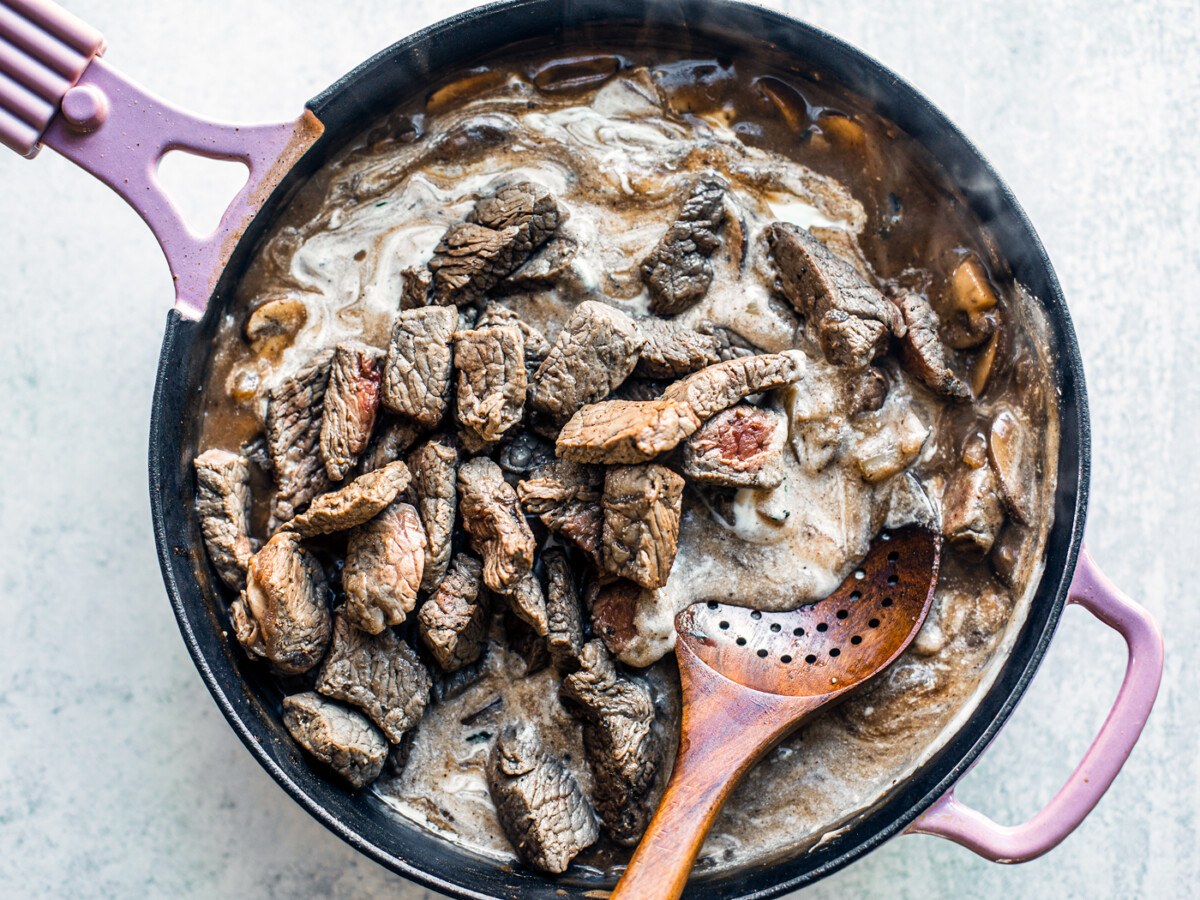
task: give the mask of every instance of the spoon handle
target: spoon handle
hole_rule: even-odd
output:
[[[681,739],[671,778],[657,811],[610,900],[674,900],[681,895],[705,837],[732,789],[755,763],[789,733],[815,705],[811,700],[768,694],[746,688],[712,671],[681,642],[677,647],[684,700]]]

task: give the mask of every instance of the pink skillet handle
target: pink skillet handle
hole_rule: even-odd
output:
[[[247,126],[208,121],[177,108],[156,97],[99,58],[106,46],[100,34],[48,0],[0,0],[0,141],[28,158],[35,155],[40,144],[48,145],[110,186],[140,214],[156,237],[168,261],[175,285],[177,309],[188,318],[199,318],[233,250],[251,220],[291,167],[319,139],[324,127],[309,111],[289,122]],[[240,161],[249,168],[248,180],[226,209],[217,228],[207,236],[194,233],[157,180],[157,167],[164,154],[179,149],[214,159]]]
[[[1129,656],[1125,678],[1113,708],[1082,761],[1052,801],[1028,822],[1017,826],[1003,826],[957,800],[952,788],[905,831],[946,837],[995,862],[1014,863],[1031,860],[1053,849],[1083,822],[1116,777],[1138,739],[1154,703],[1162,675],[1164,654],[1162,633],[1146,610],[1123,594],[1102,574],[1084,547],[1070,590],[1068,602],[1080,605],[1122,635],[1128,646]]]

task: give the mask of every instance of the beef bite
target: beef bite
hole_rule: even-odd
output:
[[[250,502],[249,465],[243,456],[218,449],[210,449],[194,459],[197,482],[197,513],[209,558],[222,581],[233,590],[240,590],[245,586],[246,570],[254,550],[249,535],[248,517]]]
[[[320,453],[320,441],[325,397],[334,351],[330,349],[318,353],[294,375],[286,379],[269,392],[266,415],[267,444],[276,485],[276,493],[272,501],[269,530],[273,531],[305,509],[315,496],[327,490],[330,484]]]
[[[673,321],[648,316],[636,320],[638,330],[644,340],[634,372],[638,376],[653,379],[671,379],[683,376],[721,361],[722,340],[714,333],[705,333],[680,325]]]
[[[913,291],[903,291],[896,301],[906,326],[906,332],[900,342],[900,357],[906,369],[922,381],[927,387],[942,395],[958,399],[967,399],[970,395],[969,389],[953,372],[947,363],[945,350],[938,335],[939,320],[926,297]]]
[[[556,451],[561,458],[582,463],[633,464],[647,461],[674,448],[698,428],[700,421],[690,404],[680,398],[665,398],[657,400],[643,401],[610,400],[583,407],[567,423],[558,436]]]
[[[283,701],[283,723],[293,738],[310,754],[325,764],[356,791],[374,782],[381,773],[388,754],[388,745],[382,734],[362,714],[323,699],[312,691],[287,697]]]
[[[598,840],[599,834],[594,812],[575,779],[561,763],[546,755],[532,726],[522,723],[506,726],[499,735],[489,757],[487,769],[487,780],[500,823],[509,841],[523,861],[534,868],[551,873],[564,873],[574,856]]]
[[[891,336],[904,337],[907,329],[899,310],[848,263],[833,254],[827,247],[805,230],[790,224],[776,222],[767,229],[768,246],[777,270],[782,293],[805,319],[805,332],[812,341],[818,344],[829,362],[854,368],[863,368],[886,351]]]
[[[687,403],[700,421],[704,420],[753,394],[781,387],[796,381],[803,375],[807,367],[807,361],[802,352],[794,349],[776,354],[762,354],[737,358],[706,367],[669,386],[663,393],[663,399]]]
[[[460,552],[455,557],[448,572],[432,595],[424,602],[418,613],[418,631],[422,640],[444,671],[450,672],[458,670],[480,659],[486,642],[490,610],[486,591],[482,579],[482,563],[470,554]]]
[[[383,376],[383,352],[358,342],[338,344],[331,365],[331,372],[324,400],[320,438],[320,448],[327,475],[331,481],[341,481],[352,469],[367,446],[373,431],[379,406],[380,386]]]
[[[307,511],[293,519],[287,527],[305,538],[349,529],[362,524],[373,518],[389,504],[408,486],[411,476],[407,466],[401,461],[395,461],[378,470],[361,475],[339,490],[319,496],[310,505]]]
[[[410,491],[421,520],[428,543],[421,589],[427,592],[436,590],[447,570],[452,550],[452,536],[457,510],[456,472],[459,453],[449,437],[438,437],[425,442],[409,456],[408,463],[412,476]]]
[[[684,478],[664,466],[653,463],[645,465],[610,467],[606,473],[603,499],[603,560],[608,572],[631,580],[645,588],[654,589],[662,587],[667,581],[677,550]]]
[[[594,777],[593,800],[604,830],[617,843],[631,847],[638,842],[645,830],[652,812],[648,800],[662,763],[662,746],[654,730],[655,712],[650,692],[644,685],[619,674],[611,657],[601,642],[593,641],[583,647],[578,660],[579,670],[563,678],[561,696],[584,723],[584,742],[588,763]]]
[[[465,446],[476,453],[497,442],[522,419],[526,397],[527,375],[524,359],[524,337],[516,326],[492,326],[484,328],[457,332],[454,337],[454,364],[458,371],[457,413]]]
[[[631,317],[610,305],[588,300],[579,304],[556,339],[549,354],[532,377],[530,403],[561,426],[581,407],[604,399],[633,372],[644,340]]]
[[[598,570],[602,567],[601,538],[603,514],[600,504],[604,481],[604,467],[563,460],[551,461],[533,471],[530,478],[519,482],[517,490],[521,505],[527,513],[538,516],[547,528],[571,541],[586,553]]]
[[[707,177],[697,184],[681,209],[679,216],[654,249],[641,263],[642,278],[650,294],[650,311],[657,315],[673,315],[688,309],[705,296],[713,280],[713,270],[709,259],[720,245],[718,233],[724,220],[725,184],[714,177]]]
[[[550,353],[551,346],[543,333],[526,322],[513,309],[496,302],[489,302],[474,324],[475,329],[498,326],[514,326],[520,328],[524,341],[524,355],[527,372],[534,372]]]
[[[448,408],[451,392],[452,362],[451,341],[458,324],[457,313],[451,308],[433,306],[401,311],[392,330],[382,386],[382,403],[386,408],[428,428],[436,427]]]
[[[738,405],[722,411],[708,421],[685,442],[683,450],[683,470],[686,477],[698,482],[730,487],[774,488],[782,482],[784,475],[782,459],[788,436],[788,424],[785,416],[776,411],[745,405]]]
[[[250,655],[265,658],[284,674],[298,674],[310,670],[323,656],[331,636],[330,593],[322,568],[314,556],[303,548],[296,534],[284,531],[277,534],[249,560],[246,588],[230,607],[230,615],[236,639]]]
[[[378,634],[388,627],[402,623],[415,607],[425,565],[427,541],[417,510],[407,503],[394,501],[373,518],[351,530],[348,540],[342,579],[346,597],[346,615],[356,626],[372,634]]]
[[[516,590],[518,584],[532,569],[536,545],[533,534],[518,507],[515,490],[504,480],[502,470],[495,462],[485,457],[478,457],[462,465],[457,472],[459,501],[464,527],[470,536],[472,546],[483,560],[483,577],[488,588],[498,593],[509,594]]]
[[[451,226],[437,246],[428,267],[432,274],[434,296],[439,304],[459,306],[478,303],[488,291],[522,265],[557,229],[560,216],[555,198],[540,185],[524,182],[501,189],[493,196],[479,200],[466,222]]]
[[[316,689],[320,694],[358,707],[376,724],[391,744],[399,744],[406,733],[419,722],[429,701],[431,682],[428,672],[410,646],[387,628],[375,636],[355,627],[346,615],[338,614],[335,619],[332,647],[319,672]]]
[[[548,651],[557,670],[565,674],[576,670],[579,666],[579,656],[583,646],[583,619],[578,588],[566,554],[561,548],[551,548],[542,553],[546,584],[545,597],[547,620],[546,640]]]

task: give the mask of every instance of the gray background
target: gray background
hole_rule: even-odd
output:
[[[423,898],[432,896],[353,852],[304,813],[260,769],[223,721],[188,659],[166,601],[154,553],[146,487],[145,452],[154,369],[172,286],[154,240],[123,202],[50,151],[29,162],[0,153],[0,549],[0,893],[7,897]],[[803,894],[809,898],[1184,897],[1200,895],[1197,668],[1193,656],[1200,560],[1195,521],[1200,378],[1195,374],[1200,186],[1200,4],[1051,0],[986,3],[826,1],[778,5],[860,46],[924,90],[988,155],[1022,201],[1058,268],[1078,329],[1089,381],[1095,442],[1089,545],[1107,573],[1155,612],[1168,637],[1167,668],[1157,709],[1124,772],[1081,828],[1051,855],[1017,868],[990,864],[949,843],[928,837],[900,838]],[[207,0],[203,3],[73,0],[71,8],[108,35],[112,63],[170,99],[216,117],[249,121],[282,118],[349,68],[395,39],[472,3],[367,0],[336,7],[320,0]],[[1030,694],[958,794],[1003,822],[1021,822],[1052,796],[1088,745],[1115,696],[1125,661],[1119,638],[1077,609],[1068,612]]]

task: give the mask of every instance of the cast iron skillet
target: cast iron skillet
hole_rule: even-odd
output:
[[[1061,437],[1055,516],[1045,557],[1045,571],[1029,614],[993,686],[966,723],[913,777],[846,829],[809,852],[716,875],[696,873],[688,895],[697,898],[770,898],[816,881],[907,829],[943,834],[995,860],[1016,861],[1046,852],[1075,827],[1111,782],[1149,713],[1161,671],[1161,638],[1144,611],[1115,592],[1080,554],[1088,488],[1090,437],[1082,363],[1060,286],[1037,235],[1007,187],[959,131],[920,94],[884,67],[836,38],[776,12],[726,0],[508,0],[456,16],[400,41],[356,69],[307,104],[309,115],[286,125],[238,129],[202,122],[142,92],[96,57],[103,39],[43,0],[0,0],[77,53],[81,61],[54,93],[54,109],[26,135],[0,130],[0,139],[30,155],[44,142],[104,179],[135,206],[158,236],[178,281],[178,302],[167,321],[152,412],[149,469],[154,531],[166,587],[193,660],[231,726],[268,772],[311,814],[350,844],[399,874],[454,896],[477,898],[580,898],[604,885],[574,872],[557,881],[468,852],[399,817],[370,793],[351,795],[311,768],[280,723],[280,688],[225,635],[232,630],[205,554],[194,509],[193,473],[206,372],[218,322],[258,241],[296,188],[365,126],[403,100],[436,85],[442,76],[517,41],[585,43],[617,24],[658,26],[682,38],[727,45],[735,54],[786,53],[859,95],[929,149],[988,228],[1014,276],[1045,308],[1058,391]],[[953,800],[952,788],[1004,724],[1040,663],[1067,601],[1080,602],[1123,634],[1131,648],[1130,670],[1109,724],[1059,797],[1026,827],[1006,832]],[[156,107],[159,119],[175,117],[176,135],[156,138],[157,156],[177,146],[214,157],[243,159],[253,174],[214,235],[204,239],[184,233],[169,202],[161,209],[128,186],[142,160],[124,136],[114,146],[104,124]],[[143,118],[122,123],[123,134],[152,126]],[[153,173],[142,172],[145,190],[156,193]]]

